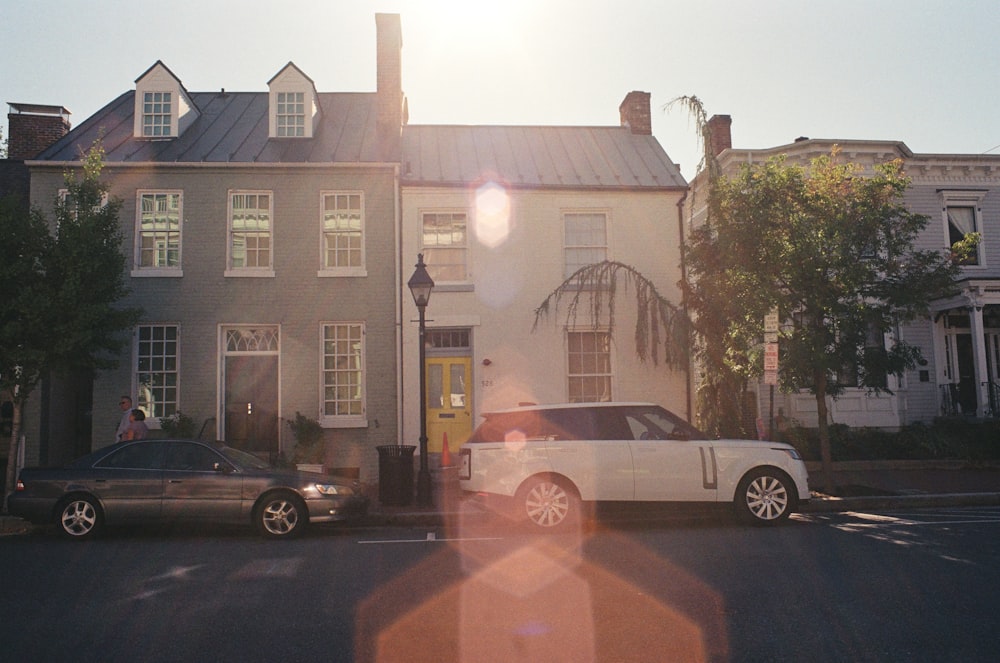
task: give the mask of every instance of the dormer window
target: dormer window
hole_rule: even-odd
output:
[[[278,92],[277,97],[276,120],[276,136],[281,137],[300,137],[305,135],[305,119],[304,92]]]
[[[133,137],[155,140],[160,139],[172,139],[180,136],[199,116],[199,110],[177,77],[162,63],[162,62],[158,61],[136,80]]]
[[[143,136],[148,137],[162,137],[171,135],[172,117],[172,111],[171,92],[144,92],[143,97],[143,112],[142,116]]]
[[[268,82],[269,92],[269,138],[312,138],[319,119],[319,97],[312,80],[290,62]]]

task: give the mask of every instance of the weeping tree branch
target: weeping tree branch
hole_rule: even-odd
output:
[[[562,282],[536,309],[533,333],[546,318],[557,315],[560,305],[565,305],[566,324],[573,327],[581,314],[589,319],[593,329],[600,327],[606,311],[607,328],[613,337],[616,324],[616,308],[619,285],[626,294],[631,289],[635,292],[637,313],[634,339],[636,356],[643,362],[650,360],[657,366],[661,360],[661,347],[663,353],[662,362],[673,367],[686,366],[689,356],[690,323],[683,311],[660,294],[653,283],[632,266],[617,261],[605,261],[582,267]]]

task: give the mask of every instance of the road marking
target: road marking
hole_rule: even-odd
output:
[[[496,541],[503,540],[503,537],[466,537],[444,538],[438,538],[434,532],[429,532],[424,539],[402,539],[380,540],[358,540],[358,544],[364,545],[377,544],[417,543],[461,542],[488,541]]]

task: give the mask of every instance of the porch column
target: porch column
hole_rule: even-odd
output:
[[[970,310],[970,329],[972,338],[975,380],[977,397],[977,416],[982,417],[986,416],[989,405],[988,383],[989,377],[987,365],[987,353],[984,329],[983,306],[972,306]]]

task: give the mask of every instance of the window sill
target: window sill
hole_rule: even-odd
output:
[[[159,268],[133,268],[130,273],[131,278],[178,278],[183,276],[183,270],[178,268],[165,269]]]
[[[274,270],[266,269],[254,270],[250,269],[226,269],[223,275],[228,278],[272,278],[276,276]]]
[[[367,277],[368,275],[366,268],[335,268],[333,269],[322,269],[317,272],[317,277],[324,278],[357,277]]]
[[[435,284],[433,292],[435,293],[448,292],[475,292],[475,287],[473,283],[448,283],[446,284]]]
[[[368,421],[366,417],[362,416],[347,416],[333,417],[327,416],[320,419],[320,423],[323,428],[337,429],[340,428],[368,428]]]

